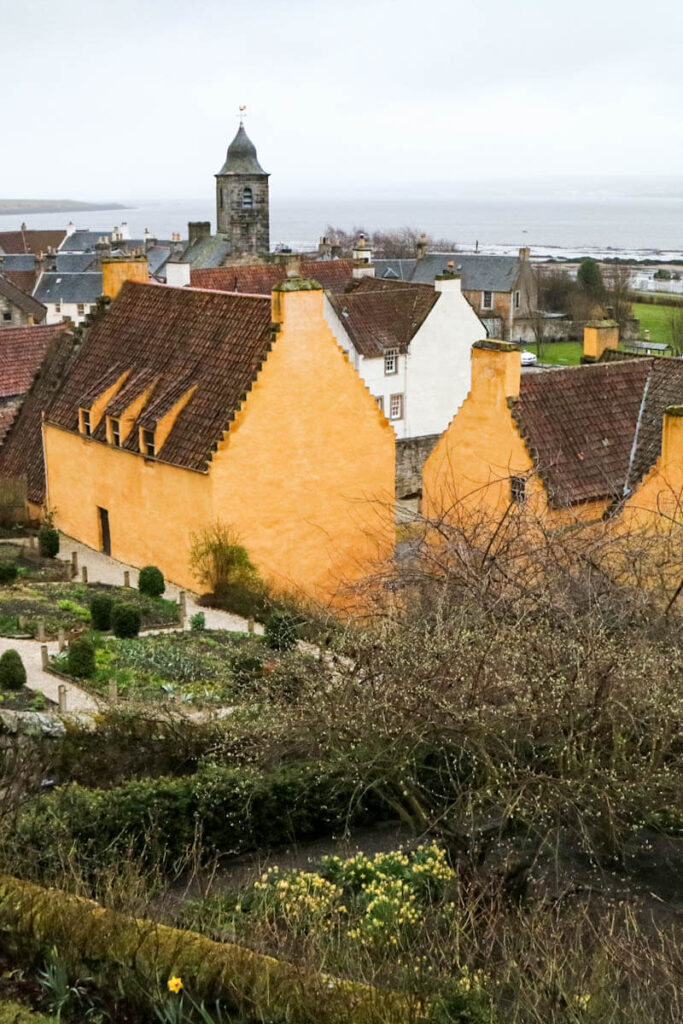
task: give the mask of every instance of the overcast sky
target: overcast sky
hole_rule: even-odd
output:
[[[683,97],[683,1],[571,0],[561,5],[555,0],[430,0],[257,0],[0,0],[0,65],[3,115],[0,197],[106,199],[203,196],[237,127],[237,105],[248,105],[247,129],[258,148],[259,158],[281,195],[407,193],[439,183],[445,189],[470,180],[578,175],[683,175],[682,101]]]

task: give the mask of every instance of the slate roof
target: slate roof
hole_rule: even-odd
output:
[[[126,382],[130,399],[139,395],[153,382],[153,389],[123,447],[138,452],[139,424],[148,425],[175,401],[188,389],[196,385],[196,390],[179,415],[158,455],[159,460],[197,471],[205,471],[215,445],[225,433],[256,378],[271,345],[271,306],[266,298],[139,283],[127,281],[108,310],[93,323],[61,391],[47,412],[49,420],[69,430],[77,430],[79,406],[88,405],[94,396],[107,388],[107,374],[115,378],[126,372],[139,376],[136,385]],[[121,405],[115,395],[104,415],[120,414]],[[103,438],[105,417],[93,436]]]
[[[232,174],[240,175],[245,174],[253,174],[266,176],[266,173],[260,165],[257,158],[256,148],[247,135],[243,123],[240,123],[238,131],[228,148],[225,162],[219,173],[220,176]]]
[[[512,413],[546,487],[551,505],[557,507],[604,498],[618,499],[633,490],[660,454],[663,416],[666,406],[683,402],[683,360],[648,358],[638,358],[522,375],[519,398],[511,400]]]
[[[23,395],[28,391],[51,342],[64,328],[63,324],[9,328],[0,331],[0,399]]]
[[[191,284],[195,287],[250,294],[270,295],[273,287],[288,276],[286,268],[280,263],[262,263],[191,271]],[[353,260],[348,259],[327,261],[301,260],[298,266],[298,272],[303,277],[317,280],[325,288],[340,292],[353,281]]]
[[[376,280],[368,277],[359,280],[354,290],[345,293],[329,294],[329,299],[349,335],[356,350],[367,358],[382,357],[387,349],[397,349],[403,353],[407,351],[411,341],[440,297],[440,293],[430,286]]]
[[[42,504],[45,498],[45,472],[42,437],[42,413],[48,406],[62,383],[69,364],[74,357],[75,347],[73,334],[61,324],[41,329],[54,332],[41,364],[26,397],[7,434],[0,452],[0,476],[25,476],[27,481],[27,496],[30,502]]]
[[[49,272],[42,274],[34,292],[34,297],[44,303],[73,303],[94,304],[102,293],[102,272],[87,271],[80,273],[71,273]]]
[[[0,232],[0,252],[17,254],[24,253],[32,253],[36,255],[47,250],[50,246],[57,250],[67,234],[65,230],[34,230],[30,229],[23,231],[14,231]]]
[[[33,317],[38,322],[43,320],[47,311],[44,305],[29,294],[19,288],[11,281],[0,273],[0,295],[4,296],[10,302],[28,315]]]
[[[26,271],[35,269],[36,262],[36,258],[32,253],[26,254],[22,253],[20,254],[3,254],[0,260],[0,272],[4,273],[6,270],[19,271]]]
[[[102,236],[109,239],[111,234],[109,230],[94,231],[83,229],[78,229],[65,238],[60,247],[60,252],[67,253],[79,253],[94,252],[95,246]]]
[[[217,268],[221,266],[229,254],[230,248],[229,244],[224,237],[216,235],[209,235],[200,238],[186,248],[183,254],[178,257],[184,262],[190,263],[192,269]]]
[[[95,266],[96,256],[93,252],[83,253],[61,252],[56,255],[56,271],[64,273],[76,273],[83,272]]]
[[[461,268],[462,285],[463,291],[479,291],[510,292],[513,288],[519,272],[520,259],[515,256],[504,256],[452,253],[428,254],[421,259],[385,260],[379,259],[374,261],[376,277],[420,283],[432,284],[437,276],[443,273],[452,259],[456,268]]]

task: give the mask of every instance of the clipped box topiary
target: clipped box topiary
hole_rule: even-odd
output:
[[[59,532],[51,526],[43,526],[38,533],[39,550],[42,557],[51,558],[55,558],[59,552],[60,546]]]
[[[95,668],[95,648],[92,642],[84,637],[74,639],[70,644],[68,652],[68,666],[69,674],[79,678],[89,678],[94,674]]]
[[[104,632],[110,630],[112,625],[112,621],[113,599],[107,594],[101,593],[97,593],[92,596],[90,603],[91,623],[93,629]]]
[[[19,690],[25,685],[27,676],[21,657],[17,651],[13,649],[9,649],[0,656],[0,687],[4,689],[13,690]]]
[[[15,563],[8,561],[0,561],[0,584],[3,585],[10,584],[16,581],[18,573],[18,569]]]
[[[139,592],[153,598],[159,597],[164,593],[165,587],[165,581],[162,573],[156,566],[146,566],[140,570],[138,585]]]
[[[116,602],[113,607],[112,614],[112,628],[116,637],[121,639],[134,637],[138,635],[141,625],[141,614],[139,608],[132,604],[127,602]]]

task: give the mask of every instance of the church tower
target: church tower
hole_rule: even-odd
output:
[[[241,120],[238,131],[228,148],[226,160],[216,178],[217,234],[226,236],[230,249],[231,256],[265,254],[270,251],[269,225],[269,174],[262,169],[258,161],[255,147],[247,135]]]

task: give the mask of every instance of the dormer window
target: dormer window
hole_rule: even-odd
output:
[[[121,445],[120,420],[111,416],[109,419],[109,440],[112,445],[119,448]]]
[[[155,434],[154,430],[148,429],[141,429],[141,448],[144,455],[148,457],[155,457],[156,452],[155,439]]]
[[[251,187],[244,187],[242,195],[242,207],[245,209],[249,209],[253,208],[253,193]]]
[[[384,362],[384,371],[385,375],[392,375],[398,373],[398,349],[388,349],[385,351]]]
[[[91,421],[90,410],[81,408],[79,411],[79,429],[80,433],[86,436],[91,436]]]

